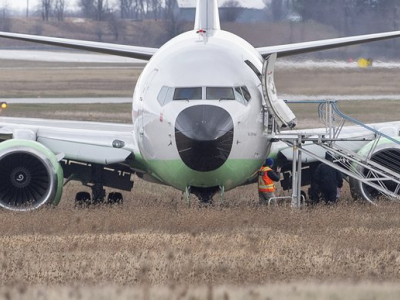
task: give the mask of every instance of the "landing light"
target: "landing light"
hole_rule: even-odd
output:
[[[1,102],[0,106],[2,110],[3,109],[6,109],[7,107],[7,103],[5,102]]]
[[[125,142],[117,139],[112,142],[112,146],[115,148],[123,148],[125,146]]]

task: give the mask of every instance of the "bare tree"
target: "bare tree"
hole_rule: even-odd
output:
[[[173,17],[175,9],[176,9],[176,0],[165,0],[164,15],[165,18],[168,19],[172,17]]]
[[[100,21],[96,22],[95,29],[95,33],[97,36],[99,42],[103,41],[102,40],[103,35],[104,33],[103,26],[103,22],[98,22]]]
[[[97,21],[104,21],[108,18],[107,17],[110,12],[110,8],[108,4],[108,0],[79,0],[78,5],[80,6],[83,16],[87,18],[91,18]]]
[[[145,4],[144,0],[133,0],[135,1],[134,3],[135,19],[143,19],[144,17],[144,10],[145,12],[144,4]]]
[[[174,37],[178,34],[182,32],[184,24],[184,23],[179,17],[177,13],[177,11],[176,0],[165,0],[165,5],[163,14],[165,19],[166,25],[164,37],[168,40]]]
[[[42,20],[47,22],[49,19],[52,8],[53,0],[41,0],[41,8]]]
[[[94,0],[79,0],[78,5],[81,9],[83,16],[87,18],[91,18],[93,17],[94,9]]]
[[[122,19],[127,18],[132,18],[133,16],[134,4],[134,0],[120,0],[120,9],[121,17]]]
[[[118,19],[116,15],[111,13],[108,16],[107,20],[108,26],[109,29],[114,36],[115,40],[117,41],[122,34],[124,33],[125,29],[125,24],[123,20],[122,19]]]
[[[160,18],[160,16],[162,8],[162,4],[160,0],[147,0],[150,1],[151,10],[153,15],[153,18],[156,20]]]
[[[64,14],[66,6],[65,4],[65,0],[55,0],[54,8],[54,12],[58,21],[64,21]]]
[[[110,10],[108,5],[108,1],[106,0],[94,0],[94,16],[97,21],[104,21],[106,18]]]
[[[6,1],[0,9],[0,30],[3,31],[11,31],[12,23],[11,18],[9,18],[9,11],[7,2]]]
[[[240,4],[237,0],[227,0],[222,6],[221,15],[221,19],[222,21],[231,22],[235,22],[242,12],[243,10]]]
[[[271,11],[272,19],[275,21],[280,21],[283,19],[284,15],[284,13],[283,0],[272,0],[269,5],[270,13]]]

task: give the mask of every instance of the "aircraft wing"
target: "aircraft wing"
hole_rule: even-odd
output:
[[[107,165],[125,162],[127,158],[139,153],[136,141],[133,134],[133,125],[129,124],[104,123],[98,122],[70,121],[20,118],[0,117],[0,140],[7,140],[11,138],[36,141],[50,149],[57,157],[88,163],[94,163]]]
[[[297,43],[283,45],[264,47],[256,48],[261,55],[265,58],[269,55],[276,52],[278,57],[283,57],[300,54],[329,49],[360,44],[370,42],[400,37],[400,31],[391,31],[393,32],[388,32],[356,36],[330,39],[314,41]]]
[[[158,49],[154,48],[143,47],[106,43],[70,39],[30,35],[4,32],[0,32],[0,37],[30,42],[75,49],[95,52],[138,59],[149,60],[154,54]]]

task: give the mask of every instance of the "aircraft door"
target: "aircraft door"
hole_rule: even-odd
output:
[[[277,93],[274,81],[274,68],[277,56],[277,54],[273,53],[266,58],[263,65],[262,76],[262,83],[263,95],[266,102],[265,105],[267,109],[269,114],[272,115],[276,122],[280,127],[286,127],[293,128],[296,124],[296,117],[286,103],[281,99],[279,99]]]

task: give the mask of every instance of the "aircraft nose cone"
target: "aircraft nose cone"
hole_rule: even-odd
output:
[[[228,112],[221,108],[216,106],[206,105],[199,105],[190,107],[180,112],[177,118],[175,128],[175,138],[180,157],[187,166],[195,171],[206,172],[215,170],[222,166],[227,159],[230,153],[232,148],[234,127],[232,119]]]

